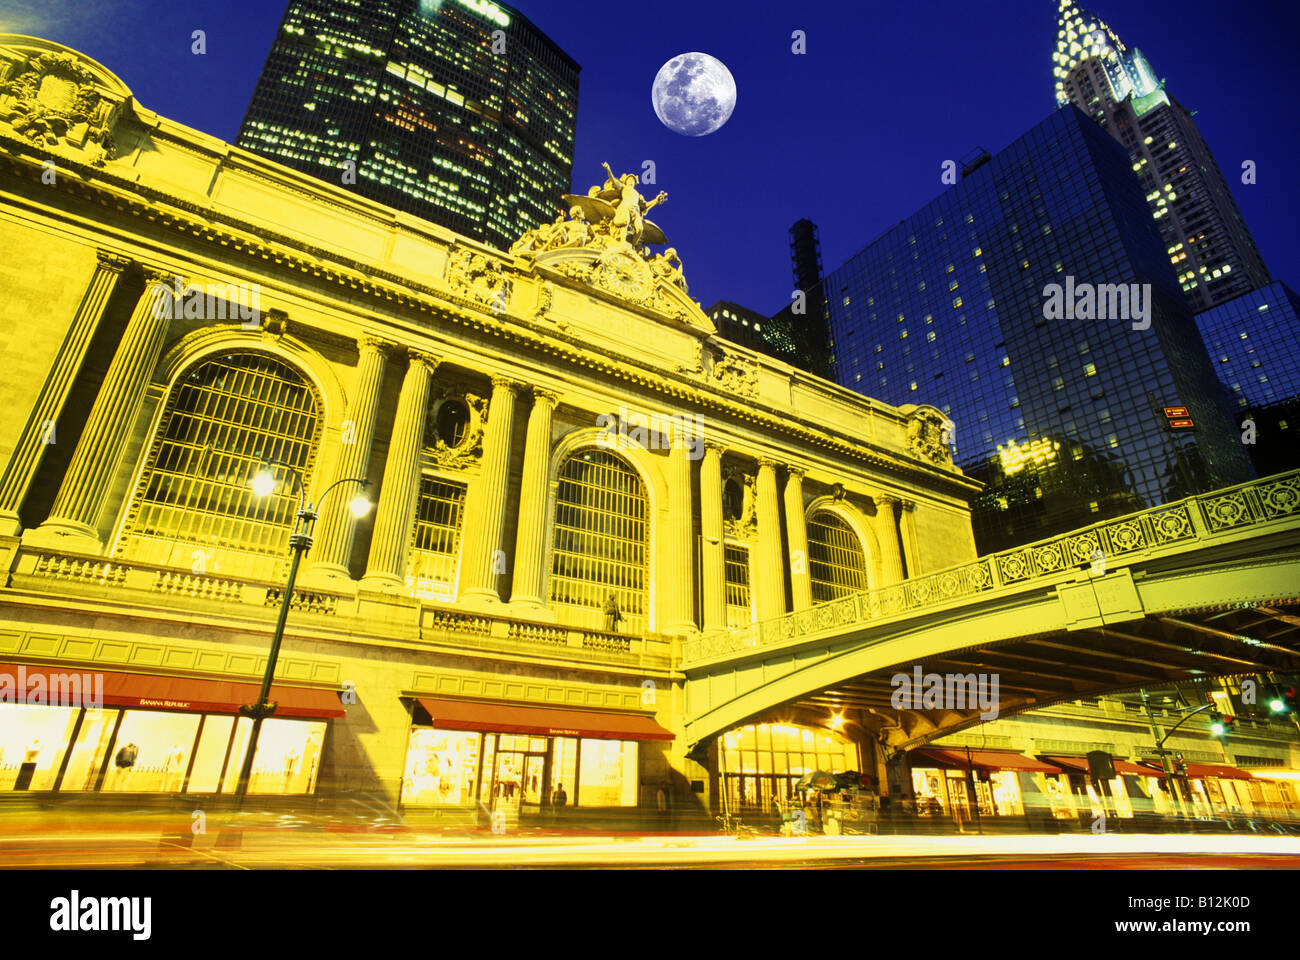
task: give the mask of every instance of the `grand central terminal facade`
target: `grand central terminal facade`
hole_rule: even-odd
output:
[[[286,582],[290,535],[301,496],[320,513],[291,601],[271,697],[279,707],[262,728],[248,791],[261,795],[369,796],[406,807],[532,811],[560,796],[577,808],[647,807],[664,793],[707,810],[717,791],[716,747],[684,742],[680,643],[973,559],[968,500],[978,487],[952,465],[937,409],[883,405],[721,338],[689,293],[681,262],[653,221],[634,177],[609,176],[505,253],[355,196],[149,112],[106,67],[49,41],[3,34],[0,49],[0,259],[5,297],[0,438],[0,691],[18,691],[0,704],[0,791],[214,796],[234,791],[252,729],[238,708],[255,700]],[[825,740],[803,759],[880,769],[877,745],[848,743],[808,721],[787,735],[782,751]],[[31,677],[86,677],[78,697],[32,699]],[[363,481],[373,509],[357,520],[343,495],[318,499],[335,481]],[[249,481],[272,461],[278,486],[260,497]]]

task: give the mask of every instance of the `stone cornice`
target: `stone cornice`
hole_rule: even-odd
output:
[[[111,168],[99,168],[59,154],[59,164],[68,174],[57,179],[57,189],[216,245],[369,296],[392,312],[385,318],[390,327],[400,328],[412,320],[400,315],[410,308],[446,323],[535,350],[575,367],[689,403],[802,445],[812,446],[885,473],[921,482],[940,493],[962,498],[980,489],[979,483],[912,458],[907,452],[831,434],[805,419],[752,402],[738,402],[712,386],[691,383],[687,375],[616,354],[521,314],[495,315],[487,306],[264,227],[124,177]],[[0,131],[0,160],[10,171],[40,179],[42,151],[26,141]],[[506,253],[493,254],[519,276],[533,276]],[[394,342],[418,350],[423,344],[393,336]],[[430,331],[407,327],[412,337],[427,337]],[[871,414],[890,419],[891,413],[876,409]]]

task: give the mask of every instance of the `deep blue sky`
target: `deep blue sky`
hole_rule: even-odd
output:
[[[519,0],[514,4],[582,64],[574,181],[578,193],[603,179],[600,162],[638,173],[644,160],[653,159],[670,201],[654,214],[681,255],[692,294],[706,306],[724,297],[770,313],[788,301],[791,284],[786,230],[805,215],[821,227],[825,267],[830,270],[941,192],[940,165],[980,145],[997,152],[1054,110],[1050,61],[1055,35],[1055,0],[912,0],[908,3],[705,0],[689,3],[593,3],[588,0]],[[1300,21],[1296,0],[1184,0],[1178,4],[1097,0],[1090,4],[1130,46],[1140,47],[1177,98],[1194,110],[1275,278],[1300,285],[1300,190],[1297,186],[1300,135],[1295,103],[1300,77],[1293,47]],[[136,0],[0,0],[0,30],[44,36],[85,52],[119,75],[145,107],[226,140],[233,140],[283,11],[281,0]],[[686,51],[704,51],[726,62],[740,89],[736,111],[722,131],[703,138],[682,137],[660,126],[649,101],[652,78],[665,60]],[[1258,163],[1258,185],[1241,186],[1239,171],[1246,158]],[[207,56],[190,54],[190,32],[207,30]],[[807,32],[807,55],[789,52],[794,29]]]

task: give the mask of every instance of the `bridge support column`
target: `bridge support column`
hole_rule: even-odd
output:
[[[813,605],[811,587],[802,482],[804,475],[802,470],[792,467],[787,470],[788,475],[784,490],[784,500],[788,546],[791,560],[791,582],[793,611],[808,609]]]
[[[707,632],[724,629],[726,624],[725,577],[725,550],[720,461],[723,446],[706,440],[700,475],[702,540],[701,565],[703,610],[702,609],[703,630]]]
[[[888,586],[901,583],[904,577],[898,526],[896,519],[896,505],[900,502],[897,498],[885,495],[874,497],[876,507],[875,530],[881,553],[883,585]]]
[[[757,562],[754,569],[754,578],[758,601],[757,614],[760,621],[782,617],[786,612],[786,603],[784,577],[784,561],[782,552],[778,494],[775,469],[777,465],[771,460],[760,457],[757,481],[757,519],[758,529]]]
[[[896,830],[900,825],[906,830],[906,825],[915,814],[916,806],[907,751],[898,751],[883,762],[886,775],[885,782],[889,799],[890,818],[896,825]]]

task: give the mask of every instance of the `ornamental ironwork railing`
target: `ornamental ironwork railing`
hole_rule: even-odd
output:
[[[1140,511],[895,584],[858,593],[744,627],[686,640],[681,647],[684,666],[732,654],[743,655],[759,648],[774,647],[841,627],[849,627],[980,596],[1003,588],[1018,587],[1090,565],[1100,557],[1108,564],[1147,555],[1181,552],[1190,543],[1231,535],[1239,531],[1293,517],[1300,520],[1300,471],[1293,471]]]

